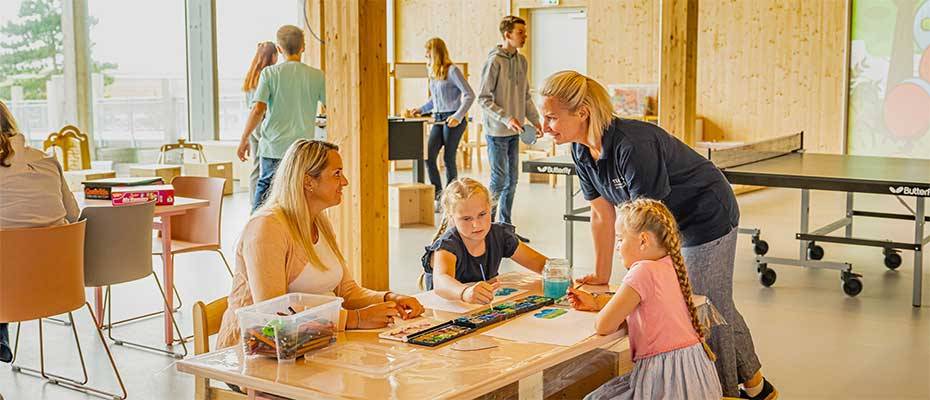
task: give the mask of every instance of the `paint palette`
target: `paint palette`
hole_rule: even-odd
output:
[[[423,346],[434,347],[463,336],[473,332],[474,328],[458,325],[451,321],[445,323],[409,337],[406,342]]]
[[[485,309],[475,313],[457,318],[453,322],[458,325],[474,328],[479,328],[493,324],[552,304],[555,301],[551,298],[536,295],[532,295],[516,301],[501,303],[489,309]]]

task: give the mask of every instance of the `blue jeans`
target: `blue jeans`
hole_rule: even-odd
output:
[[[488,144],[488,156],[491,170],[490,189],[495,201],[495,206],[492,210],[492,218],[499,215],[498,221],[510,224],[514,197],[519,175],[518,162],[519,135],[504,137],[486,136]]]
[[[444,187],[439,172],[437,160],[440,150],[444,148],[443,154],[443,158],[446,170],[446,185],[457,178],[456,152],[459,144],[467,125],[467,121],[462,121],[458,126],[451,128],[443,124],[434,124],[431,129],[430,134],[428,139],[426,164],[429,176],[430,182],[435,188],[435,196],[438,198]],[[434,114],[436,121],[444,121],[454,113],[449,112]]]
[[[270,188],[276,170],[281,159],[260,157],[260,175],[254,192],[252,212],[253,212],[259,208],[266,198],[267,192]]]

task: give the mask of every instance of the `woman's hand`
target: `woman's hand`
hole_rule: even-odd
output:
[[[460,124],[462,122],[457,119],[451,117],[446,120],[446,125],[450,128],[454,128]]]
[[[423,307],[416,298],[410,296],[394,294],[395,293],[390,293],[385,297],[388,300],[396,303],[396,308],[401,318],[406,320],[420,316],[425,311]]]
[[[605,278],[599,277],[596,273],[592,273],[585,276],[576,280],[577,283],[591,285],[607,285],[610,278]]]
[[[496,291],[499,285],[496,281],[492,284],[482,281],[470,286],[466,288],[462,295],[462,299],[467,303],[480,304],[488,304],[493,300],[495,291]]]
[[[568,292],[567,297],[573,308],[580,311],[599,311],[600,309],[593,294],[584,290],[580,290],[570,287]]]
[[[384,327],[393,322],[395,317],[399,316],[396,302],[390,301],[368,306],[357,311],[358,320],[356,324],[356,329],[374,329]]]
[[[421,115],[420,110],[416,108],[413,108],[406,110],[404,114],[405,117],[416,117]]]

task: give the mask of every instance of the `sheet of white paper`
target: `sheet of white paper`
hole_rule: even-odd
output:
[[[413,295],[426,309],[438,310],[455,313],[468,313],[483,308],[487,308],[489,305],[474,304],[444,299],[438,295],[433,291],[429,291]],[[505,296],[495,296],[493,304],[498,304],[511,298],[525,294],[527,290],[517,290]]]
[[[564,346],[571,346],[595,333],[594,324],[597,314],[593,312],[586,312],[570,309],[564,314],[552,319],[538,318],[534,316],[543,309],[540,309],[504,322],[497,327],[483,333],[484,335],[516,341],[549,344]]]

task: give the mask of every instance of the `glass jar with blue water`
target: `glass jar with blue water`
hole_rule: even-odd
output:
[[[543,288],[544,296],[555,299],[559,299],[565,296],[568,289],[572,281],[572,267],[568,260],[562,259],[548,259],[543,270]]]

